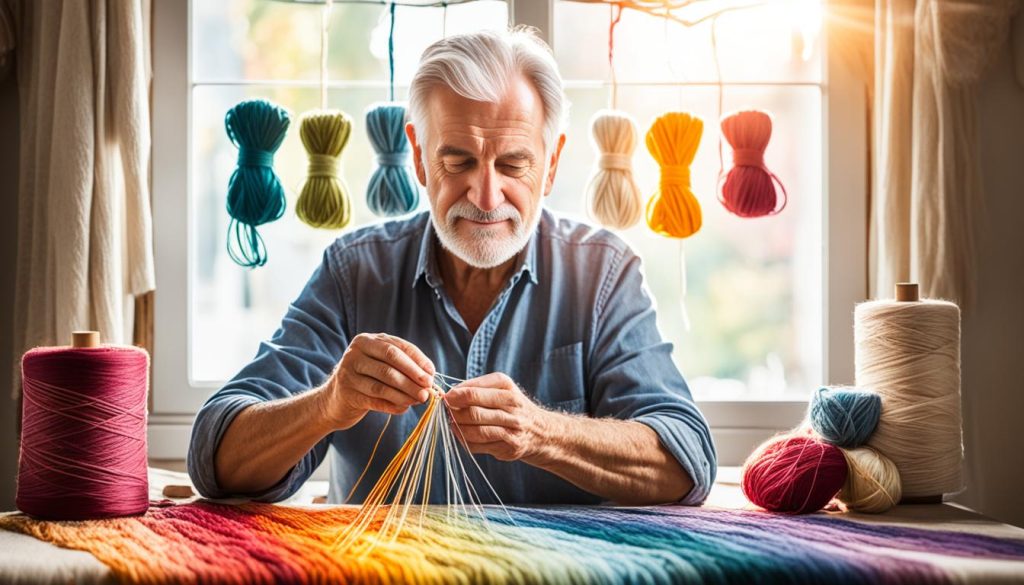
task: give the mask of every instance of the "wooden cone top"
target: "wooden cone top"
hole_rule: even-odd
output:
[[[100,336],[98,331],[72,331],[72,347],[77,348],[95,348],[100,346]]]
[[[895,293],[896,301],[901,302],[915,302],[920,300],[919,295],[919,288],[917,283],[897,283],[895,286]]]

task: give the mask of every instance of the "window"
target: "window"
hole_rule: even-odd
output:
[[[320,55],[321,5],[262,0],[232,0],[228,2],[194,2],[191,18],[193,55],[203,55],[193,62],[192,100],[191,253],[188,270],[191,283],[190,377],[197,382],[218,384],[231,378],[254,354],[258,341],[274,333],[290,302],[296,298],[327,246],[342,232],[314,229],[302,223],[292,211],[307,170],[307,155],[297,136],[299,114],[320,107]],[[275,167],[289,195],[289,210],[281,219],[258,228],[268,246],[269,262],[257,270],[240,269],[224,252],[229,217],[224,210],[226,187],[238,153],[225,137],[224,114],[243,98],[268,98],[293,113],[290,133],[275,157]],[[344,110],[353,120],[352,135],[341,156],[342,173],[354,205],[350,229],[376,220],[365,204],[365,188],[375,167],[373,151],[366,139],[365,111],[372,103],[387,101],[389,9],[378,4],[338,4],[331,9],[328,62],[328,107]],[[505,28],[509,22],[506,2],[489,0],[440,8],[395,7],[395,61],[396,97],[403,98],[425,46],[449,34],[484,28]]]
[[[865,295],[865,130],[863,90],[829,50],[820,0],[781,0],[723,14],[689,28],[628,9],[615,29],[618,108],[633,114],[643,134],[657,115],[672,110],[692,111],[705,121],[704,136],[693,166],[693,189],[704,209],[704,226],[696,236],[681,242],[653,235],[643,224],[622,234],[644,257],[648,282],[657,300],[661,333],[675,344],[677,361],[714,428],[723,464],[738,463],[753,443],[774,430],[791,426],[803,411],[807,393],[821,382],[852,382],[852,306]],[[154,179],[158,284],[151,449],[154,457],[178,458],[184,453],[191,416],[211,393],[251,358],[258,342],[271,334],[337,232],[310,229],[295,218],[293,208],[307,159],[293,131],[274,163],[290,196],[285,217],[260,228],[269,248],[269,264],[253,272],[233,265],[224,251],[227,222],[223,195],[237,155],[224,136],[223,113],[242,98],[267,97],[291,110],[295,130],[299,113],[319,106],[320,7],[299,2],[234,0],[218,3],[157,3],[154,22]],[[396,99],[403,99],[422,48],[445,34],[522,23],[536,25],[554,48],[573,106],[567,142],[549,206],[564,212],[585,216],[583,189],[596,157],[589,139],[591,114],[608,105],[607,31],[611,14],[608,5],[557,0],[482,1],[439,8],[397,7],[395,59]],[[353,200],[353,228],[374,220],[363,199],[374,156],[365,139],[364,112],[371,103],[387,100],[387,7],[371,4],[335,4],[330,22],[329,105],[353,117],[353,135],[342,156],[342,170]],[[717,201],[719,79],[710,42],[712,25],[717,39],[723,113],[749,106],[772,112],[775,126],[765,159],[785,183],[791,197],[784,213],[769,219],[746,220],[729,215]],[[641,141],[634,162],[638,183],[649,198],[659,171]],[[684,252],[688,293],[684,299],[692,329],[682,328],[681,271]],[[730,162],[728,144],[723,144],[726,169]]]

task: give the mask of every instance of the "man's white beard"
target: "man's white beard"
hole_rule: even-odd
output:
[[[490,212],[484,212],[464,198],[449,207],[446,218],[438,218],[435,211],[430,214],[435,231],[442,246],[447,250],[471,266],[482,269],[494,268],[504,263],[524,249],[540,221],[542,208],[538,206],[528,225],[525,223],[521,215],[515,207],[506,202]],[[512,234],[507,236],[493,234],[490,228],[483,227],[470,229],[465,235],[457,231],[456,224],[460,218],[481,222],[489,222],[510,220],[512,224]]]

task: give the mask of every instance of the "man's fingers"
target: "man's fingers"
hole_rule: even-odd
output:
[[[378,399],[403,408],[418,402],[418,397],[412,396],[391,386],[371,377],[363,375],[359,377],[354,385],[354,389],[359,393],[370,399]]]
[[[376,399],[368,397],[368,401],[369,410],[395,415],[399,415],[403,414],[408,410],[409,406],[399,406],[386,401],[382,399]]]
[[[366,343],[362,349],[365,354],[379,361],[386,362],[406,375],[410,380],[424,388],[429,388],[433,382],[433,377],[426,370],[416,363],[402,347],[391,341],[394,337],[382,334],[379,336],[375,336],[370,343]]]
[[[517,389],[517,387],[512,379],[502,372],[493,372],[464,381],[459,385],[490,388],[497,388],[509,390]]]
[[[414,344],[402,338],[396,336],[385,334],[381,334],[393,344],[397,346],[408,356],[412,359],[421,370],[429,376],[429,382],[433,382],[433,377],[436,372],[435,366],[429,358]]]
[[[411,399],[422,403],[430,395],[425,386],[417,383],[401,371],[395,368],[389,363],[367,357],[359,361],[355,366],[356,373],[402,392]]]
[[[500,442],[504,442],[508,435],[508,429],[503,427],[487,425],[472,425],[460,426],[456,434],[460,431],[465,442],[469,444]]]
[[[518,428],[518,419],[504,410],[485,408],[477,406],[470,406],[462,408],[452,408],[451,413],[453,419],[460,425],[491,425],[514,428]]]
[[[468,386],[464,383],[457,386],[445,394],[446,401],[452,408],[465,408],[471,406],[477,406],[494,409],[510,410],[516,403],[516,396],[506,390],[493,388]]]
[[[467,449],[472,453],[477,454],[483,454],[490,455],[498,459],[507,461],[513,459],[512,450],[508,444],[502,441],[497,441],[486,443],[470,443],[466,445]]]

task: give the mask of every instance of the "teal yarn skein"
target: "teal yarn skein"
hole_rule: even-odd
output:
[[[845,449],[854,449],[865,444],[877,426],[881,412],[881,396],[873,391],[853,388],[830,388],[824,387],[817,390],[811,398],[808,417],[814,431],[827,442]]]
[[[256,227],[281,218],[286,210],[285,193],[278,176],[273,169],[273,158],[283,141],[290,123],[290,116],[285,109],[264,99],[241,101],[225,114],[225,127],[229,140],[238,150],[238,165],[229,179],[226,207],[231,218],[228,229],[227,250],[229,257],[240,266],[253,268],[265,265],[267,258],[266,247]]]
[[[367,133],[377,155],[378,167],[371,176],[367,189],[367,205],[374,214],[385,217],[401,215],[415,210],[419,203],[419,188],[410,168],[410,147],[405,131],[406,108],[396,104],[381,104],[372,107],[367,111],[366,118]]]

